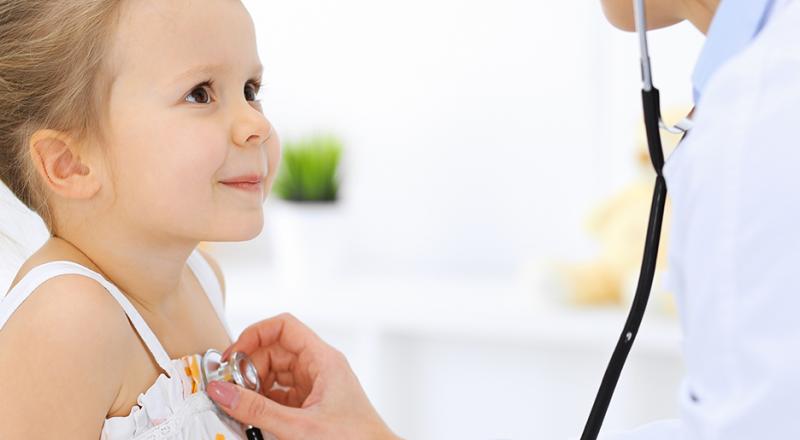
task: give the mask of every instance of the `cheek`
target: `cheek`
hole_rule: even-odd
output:
[[[207,136],[196,136],[181,138],[174,138],[172,143],[162,145],[162,149],[154,154],[154,163],[158,163],[158,174],[162,176],[162,183],[166,188],[155,189],[168,193],[176,204],[184,204],[188,208],[194,206],[195,210],[212,201],[213,194],[219,171],[225,160],[226,150],[224,140],[217,141],[211,134]]]
[[[131,192],[137,206],[146,203],[148,207],[158,210],[171,210],[173,215],[180,216],[180,212],[196,215],[212,201],[213,191],[218,171],[225,159],[226,149],[225,139],[217,139],[220,135],[205,127],[181,127],[176,125],[166,126],[154,123],[139,131],[140,135],[129,137],[130,141],[120,147],[119,168],[124,169],[120,184]]]

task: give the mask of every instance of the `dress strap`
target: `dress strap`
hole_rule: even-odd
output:
[[[30,269],[5,297],[0,302],[0,329],[19,306],[40,284],[56,276],[70,274],[83,275],[93,279],[99,283],[114,297],[124,310],[127,316],[158,364],[166,373],[169,377],[173,377],[174,370],[168,355],[163,347],[138,311],[117,287],[100,274],[84,266],[74,262],[63,260],[59,260],[41,264]]]
[[[209,299],[229,337],[233,340],[233,337],[227,323],[224,313],[223,295],[221,285],[212,267],[196,247],[187,259],[187,263],[195,275],[204,291]]]

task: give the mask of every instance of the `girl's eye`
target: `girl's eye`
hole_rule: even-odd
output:
[[[206,86],[211,86],[211,81],[206,81],[200,84],[195,87],[187,97],[187,98],[192,97],[198,97],[201,101],[205,99],[211,98],[206,89]],[[197,102],[203,104],[207,102]],[[195,93],[199,91],[203,93]]]
[[[213,81],[209,80],[196,86],[187,97],[188,98],[192,97],[197,99],[197,104],[207,104],[206,100],[210,100],[210,95],[208,92],[207,88],[213,86]],[[246,99],[255,102],[261,102],[261,97],[260,92],[262,91],[261,84],[256,81],[252,80],[247,83],[244,90]]]
[[[245,91],[246,99],[257,102],[261,102],[261,96],[260,92],[262,91],[261,84],[255,81],[250,81],[245,87]]]

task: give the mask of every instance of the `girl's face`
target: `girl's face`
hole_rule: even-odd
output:
[[[116,76],[111,91],[108,117],[110,142],[105,148],[114,174],[109,174],[103,188],[114,188],[106,193],[113,202],[114,219],[146,233],[201,241],[240,241],[256,237],[263,227],[263,205],[277,170],[280,153],[278,136],[262,112],[256,81],[261,77],[261,63],[257,53],[254,26],[248,13],[238,0],[138,0],[124,3],[120,25],[114,37],[112,53]],[[245,175],[261,176],[262,181],[249,190],[221,183]]]

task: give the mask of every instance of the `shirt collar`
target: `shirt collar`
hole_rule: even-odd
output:
[[[763,27],[774,0],[721,0],[707,33],[707,38],[702,48],[692,76],[694,103],[698,103],[707,81],[721,65],[748,45]]]

